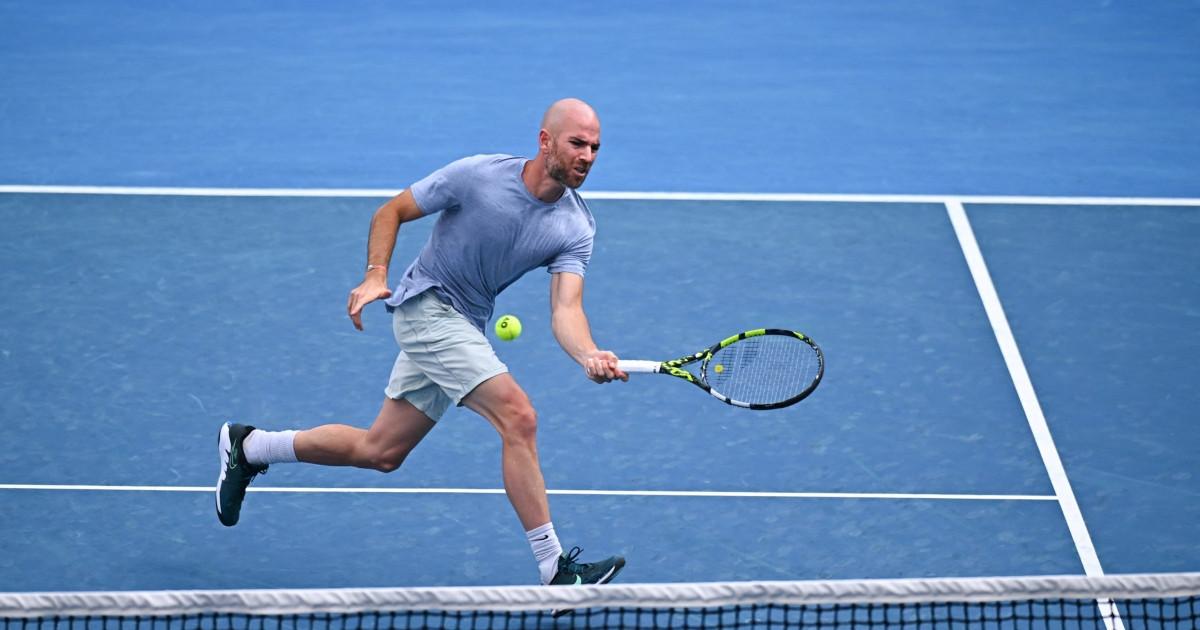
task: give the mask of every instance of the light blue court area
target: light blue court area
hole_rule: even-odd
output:
[[[624,553],[630,561],[622,579],[639,582],[1083,573],[1082,557],[1021,403],[944,204],[935,199],[835,201],[597,199],[590,201],[599,229],[585,300],[597,341],[626,358],[673,359],[745,328],[769,326],[801,329],[822,344],[828,363],[825,381],[812,397],[784,411],[752,412],[730,408],[675,380],[644,375],[624,384],[592,385],[557,346],[549,330],[548,275],[536,270],[502,294],[496,311],[522,317],[525,335],[496,347],[540,410],[540,454],[560,537],[592,554]],[[0,443],[19,446],[0,453],[2,520],[0,583],[8,590],[396,586],[531,583],[536,577],[520,527],[500,489],[499,440],[481,418],[453,409],[396,474],[279,464],[256,482],[236,529],[221,528],[212,510],[217,428],[227,418],[275,429],[339,421],[364,426],[374,417],[395,351],[385,310],[372,305],[358,333],[345,316],[345,295],[358,280],[366,227],[379,198],[5,194],[0,203],[6,223],[0,259],[0,308]],[[1194,208],[967,203],[966,208],[1101,562],[1107,572],[1188,570],[1200,564],[1194,519],[1197,494],[1192,351],[1198,343]],[[425,220],[402,228],[396,266],[414,256],[432,224]]]

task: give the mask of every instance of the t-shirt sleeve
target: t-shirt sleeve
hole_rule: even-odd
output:
[[[441,168],[410,186],[414,199],[424,215],[430,215],[446,210],[460,207],[462,186],[477,161],[473,158],[463,158]]]
[[[547,267],[549,273],[570,272],[581,276],[585,275],[592,251],[593,241],[593,236],[589,233],[554,258]]]

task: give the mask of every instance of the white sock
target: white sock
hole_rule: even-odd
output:
[[[551,521],[541,526],[526,532],[528,540],[539,566],[541,584],[548,584],[557,572],[557,561],[562,552],[562,548]]]
[[[294,448],[294,439],[297,431],[291,430],[274,432],[255,429],[248,434],[243,442],[243,451],[247,461],[251,464],[257,466],[279,463],[296,462],[297,458]]]

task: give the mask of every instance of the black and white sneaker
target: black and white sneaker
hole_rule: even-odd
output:
[[[255,427],[244,425],[227,423],[220,428],[218,444],[220,472],[216,488],[216,507],[218,518],[224,526],[233,526],[238,522],[242,503],[248,486],[257,475],[265,472],[269,466],[252,466],[246,459],[242,448],[245,438]]]
[[[579,547],[573,547],[569,553],[564,553],[559,557],[557,572],[551,580],[549,585],[567,585],[604,584],[613,580],[625,565],[625,558],[616,555],[594,563],[579,563],[575,561],[582,551]],[[572,612],[574,609],[557,609],[552,611],[553,617],[559,617]]]

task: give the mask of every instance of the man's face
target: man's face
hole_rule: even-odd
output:
[[[547,170],[550,177],[562,185],[574,189],[583,184],[595,160],[600,147],[600,131],[598,122],[594,118],[568,117],[558,134],[546,139],[547,163]]]

